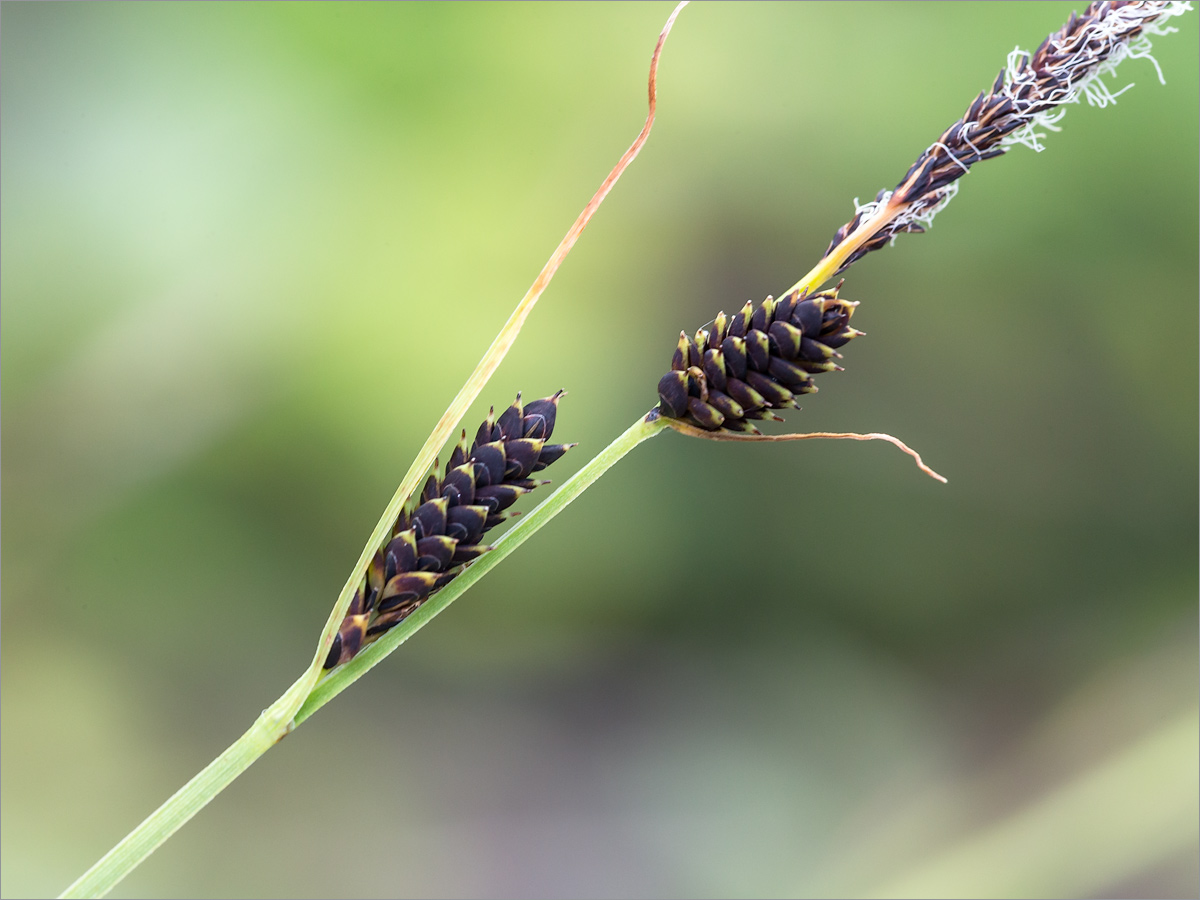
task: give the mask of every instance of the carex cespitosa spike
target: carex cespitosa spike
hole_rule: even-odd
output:
[[[463,566],[493,548],[480,542],[485,533],[512,515],[507,509],[522,495],[550,482],[528,477],[562,457],[574,444],[551,444],[558,403],[565,392],[522,405],[521,396],[498,417],[490,410],[470,444],[465,429],[441,477],[431,473],[417,501],[400,513],[388,541],[374,555],[323,665],[327,670],[350,660],[368,643],[401,622],[462,571]]]
[[[1041,151],[1042,128],[1054,132],[1063,107],[1086,99],[1089,105],[1103,107],[1112,104],[1121,91],[1112,91],[1099,76],[1112,71],[1124,58],[1149,57],[1150,35],[1164,35],[1177,30],[1166,25],[1166,21],[1191,9],[1187,3],[1146,1],[1102,0],[1090,3],[1081,15],[1074,13],[1061,29],[1047,37],[1032,54],[1015,49],[989,89],[979,94],[962,116],[920,155],[894,190],[878,192],[873,203],[858,205],[855,217],[836,232],[825,254],[826,258],[883,205],[896,206],[898,213],[843,260],[837,271],[843,271],[865,254],[888,244],[901,232],[924,232],[936,213],[956,194],[958,182],[976,163],[1003,155],[1016,143]]]
[[[840,286],[808,296],[806,290],[794,291],[777,301],[769,296],[756,309],[750,301],[733,317],[720,312],[712,324],[691,337],[681,332],[669,372],[659,381],[660,414],[682,420],[706,430],[759,434],[750,420],[779,419],[771,410],[796,407],[795,396],[816,391],[813,375],[842,369],[834,360],[842,357],[837,349],[862,333],[848,324],[857,303],[838,298]]]

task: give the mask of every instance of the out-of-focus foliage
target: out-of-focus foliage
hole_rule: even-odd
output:
[[[1118,78],[1138,85],[1110,109],[1072,108],[1041,155],[1022,149],[976,168],[929,235],[905,237],[852,268],[845,289],[867,334],[788,425],[803,430],[889,430],[952,479],[942,488],[884,444],[716,445],[667,434],[639,450],[445,615],[248,772],[119,888],[128,896],[1193,895],[1197,892],[1197,16],[1155,43],[1166,87],[1145,60],[1123,63]],[[349,567],[417,447],[561,235],[642,122],[647,58],[670,5],[177,4],[4,4],[2,28],[3,894],[56,893],[237,735],[302,669]],[[679,330],[788,286],[813,263],[859,198],[890,185],[992,79],[1015,43],[1031,48],[1068,17],[1072,4],[700,4],[684,12],[663,58],[658,128],[560,273],[483,399],[498,405],[568,387],[556,433],[580,442],[559,481],[652,404]]]

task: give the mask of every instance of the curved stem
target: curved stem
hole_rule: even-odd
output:
[[[648,139],[656,115],[657,73],[662,49],[676,19],[689,0],[681,0],[670,14],[652,53],[648,82],[648,113],[641,131],[582,210],[426,440],[378,522],[331,611],[308,669],[236,742],[169,799],[69,887],[61,896],[103,896],[292,728],[365,671],[346,680],[345,676],[330,678],[323,676],[323,664],[369,561],[387,537],[404,504],[416,490],[467,411],[512,346],[530,312],[601,204]],[[393,631],[411,634],[539,528],[526,528],[510,531],[507,549],[493,551],[494,560],[473,566],[459,581],[453,595],[437,604],[427,604],[407,630],[398,628]],[[598,458],[584,468],[596,474],[540,522],[547,521],[632,447],[664,426],[659,425],[621,450],[603,468],[595,469]],[[319,704],[306,703],[318,681],[322,686]],[[382,659],[381,640],[375,644],[374,655],[363,654],[358,658]],[[393,639],[389,647],[398,646],[402,639]]]
[[[307,675],[310,689],[318,681],[324,662],[354,594],[374,553],[384,542],[404,504],[418,488],[433,464],[436,455],[450,439],[470,406],[478,396],[515,341],[526,319],[593,216],[648,139],[656,116],[658,67],[663,48],[676,19],[689,0],[680,0],[663,27],[652,54],[648,79],[648,113],[641,131],[613,168],[571,226],[428,437],[384,512],[345,584],[325,625]]]
[[[912,458],[920,470],[941,483],[947,483],[947,479],[926,465],[919,453],[894,436],[884,433],[813,432],[809,433],[790,433],[775,435],[713,431],[706,430],[677,419],[672,419],[667,422],[672,429],[682,434],[707,440],[745,442],[764,442],[769,443],[816,439],[825,439],[867,441],[883,440],[890,443]]]

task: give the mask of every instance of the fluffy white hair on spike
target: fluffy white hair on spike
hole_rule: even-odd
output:
[[[965,174],[969,174],[970,170],[969,167],[958,159],[947,145],[939,141],[931,145],[926,152],[934,147],[939,147],[949,156],[951,160],[961,168]]]
[[[896,218],[890,226],[897,231],[892,237],[893,243],[903,226],[909,224],[918,224],[925,228],[932,227],[934,217],[945,208],[958,192],[960,186],[959,181],[955,181],[937,191],[927,195],[914,202],[900,214]]]
[[[1101,80],[1104,75],[1112,74],[1124,58],[1148,59],[1154,67],[1161,83],[1166,84],[1161,68],[1151,53],[1152,43],[1149,36],[1176,33],[1178,29],[1165,24],[1165,20],[1192,10],[1189,0],[1172,0],[1166,4],[1151,4],[1119,8],[1089,25],[1087,39],[1075,41],[1076,49],[1071,57],[1059,64],[1057,75],[1062,81],[1062,87],[1052,91],[1042,99],[1060,106],[1086,100],[1089,105],[1102,108],[1115,103],[1118,97],[1135,85],[1131,84],[1115,91]],[[1035,130],[1041,128],[1057,132],[1056,124],[1065,110],[1046,111],[1024,117],[1027,124],[1002,139],[1001,146],[1025,145],[1039,152],[1045,148],[1041,141],[1046,135]],[[1032,56],[1018,47],[1008,54],[1003,91],[1019,109],[1018,93],[1022,87],[1035,84],[1036,76],[1025,67]],[[1127,40],[1121,36],[1132,27],[1140,27],[1143,33]],[[1087,50],[1092,41],[1104,46],[1104,54]],[[1106,59],[1098,65],[1093,62],[1097,55],[1105,55]],[[1057,41],[1051,43],[1060,53],[1065,48]]]
[[[836,233],[826,253],[827,259],[837,251],[838,271],[904,231],[929,229],[935,216],[953,199],[959,188],[959,180],[975,162],[994,157],[1019,144],[1041,152],[1048,132],[1057,132],[1068,105],[1086,100],[1090,106],[1107,107],[1134,84],[1119,87],[1105,80],[1125,58],[1149,59],[1162,83],[1164,74],[1151,53],[1151,36],[1177,33],[1166,21],[1193,9],[1190,0],[1142,0],[1129,3],[1092,2],[1081,17],[1074,15],[1062,29],[1050,35],[1035,55],[1016,46],[1009,52],[995,87],[972,103],[966,114],[923,152],[899,186],[866,203],[854,198],[855,218]]]
[[[1115,104],[1118,97],[1136,85],[1132,82],[1114,93],[1099,77],[1084,82],[1080,86],[1079,92],[1090,106],[1103,108],[1111,104]]]
[[[853,201],[856,215],[865,220],[869,218],[878,210],[887,205],[894,192],[889,190],[882,193],[879,199],[870,201],[866,203],[860,203],[859,198],[855,197]]]
[[[959,128],[959,139],[968,146],[978,155],[982,152],[976,146],[968,137],[970,130],[979,124],[975,121],[964,121]],[[957,159],[952,156],[955,162],[962,165]],[[951,152],[947,147],[947,153]]]
[[[1007,148],[1017,145],[1025,146],[1039,153],[1045,148],[1041,141],[1047,136],[1046,131],[1037,131],[1039,127],[1055,133],[1062,130],[1057,124],[1065,114],[1065,110],[1059,109],[1025,117],[1026,124],[1004,137],[1000,143],[1000,147]]]

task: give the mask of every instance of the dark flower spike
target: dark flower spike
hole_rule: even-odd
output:
[[[1040,152],[1045,129],[1055,131],[1066,106],[1084,99],[1091,105],[1106,107],[1124,90],[1112,91],[1102,78],[1126,58],[1148,58],[1155,65],[1160,82],[1166,83],[1151,54],[1149,35],[1164,35],[1176,30],[1163,23],[1192,8],[1180,0],[1121,2],[1092,2],[1081,15],[1073,15],[1063,28],[1046,38],[1033,54],[1015,49],[989,90],[979,94],[963,115],[917,158],[900,183],[891,191],[881,190],[872,202],[856,204],[856,216],[836,232],[821,261],[828,262],[815,284],[842,271],[864,255],[893,241],[899,233],[923,233],[936,215],[956,194],[959,179],[976,163],[1000,156],[1019,143]]]
[[[1127,57],[1149,57],[1149,36],[1171,33],[1166,21],[1192,8],[1186,0],[1098,0],[1044,41],[1032,55],[1015,49],[989,91],[980,94],[961,117],[922,153],[893,191],[880,191],[873,202],[857,205],[855,218],[838,230],[821,260],[777,302],[770,297],[756,308],[748,302],[736,316],[718,315],[709,329],[702,329],[691,339],[683,332],[672,356],[671,370],[658,382],[659,405],[650,415],[660,415],[678,432],[725,440],[790,440],[818,437],[888,440],[910,453],[902,443],[888,435],[831,434],[762,436],[751,421],[778,418],[773,410],[794,406],[797,395],[817,391],[812,375],[838,370],[839,348],[863,333],[848,325],[856,305],[837,299],[837,290],[806,296],[807,292],[903,232],[922,232],[953,197],[961,179],[975,163],[1001,155],[1017,143],[1041,150],[1042,128],[1053,130],[1066,105],[1084,100],[1103,107],[1117,98],[1101,79]]]
[[[463,566],[494,548],[480,542],[485,532],[516,514],[508,508],[521,496],[549,482],[528,477],[556,461],[575,444],[547,444],[555,426],[558,401],[566,394],[561,390],[552,396],[522,404],[521,396],[498,416],[492,410],[476,432],[475,440],[469,443],[465,430],[452,452],[442,477],[431,473],[420,495],[418,506],[401,511],[387,543],[376,553],[340,627],[324,665],[327,670],[350,660],[369,642],[401,622],[461,571]]]
[[[686,435],[715,440],[771,442],[815,439],[886,440],[914,458],[921,471],[942,482],[947,480],[924,464],[919,455],[898,439],[884,433],[815,433],[763,435],[751,422],[761,420],[784,421],[773,410],[796,407],[797,396],[817,391],[813,375],[842,368],[833,361],[843,356],[837,349],[864,333],[848,325],[858,303],[839,298],[840,282],[834,289],[808,295],[805,288],[794,289],[777,301],[770,296],[756,308],[749,301],[736,316],[719,313],[710,325],[690,337],[682,332],[672,357],[672,368],[658,382],[659,405],[648,416],[664,418],[671,428]]]
[[[779,418],[770,410],[796,407],[796,396],[817,391],[812,375],[841,368],[832,360],[841,356],[837,348],[863,333],[847,325],[857,304],[838,297],[840,286],[809,296],[804,290],[794,291],[777,301],[769,297],[755,309],[749,302],[735,317],[720,313],[708,328],[699,330],[693,339],[682,333],[672,358],[672,369],[658,382],[661,415],[683,421],[706,431],[758,435],[750,420]]]

